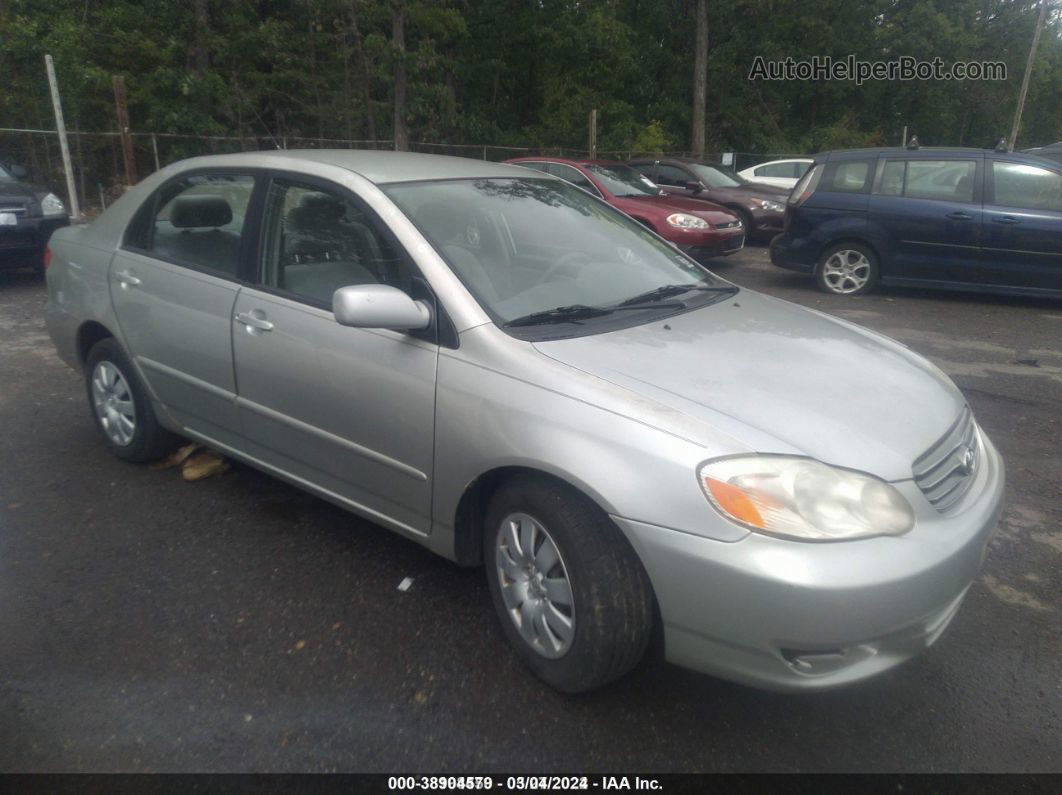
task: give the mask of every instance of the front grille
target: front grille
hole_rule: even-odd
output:
[[[956,506],[972,485],[981,459],[976,425],[970,407],[964,407],[959,419],[940,440],[933,445],[912,464],[914,480],[930,502],[942,513]]]
[[[11,213],[20,216],[25,216],[27,212],[25,204],[4,204],[0,206],[0,213]]]
[[[737,227],[741,225],[741,221],[737,219],[729,222],[720,223],[716,225],[716,228],[722,229],[731,228]]]

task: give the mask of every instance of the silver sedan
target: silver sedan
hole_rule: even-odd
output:
[[[949,378],[903,345],[847,322],[739,288],[716,276],[628,217],[561,180],[515,166],[415,154],[344,151],[282,151],[196,158],[171,165],[141,183],[90,225],[59,230],[50,241],[48,326],[60,355],[85,375],[87,396],[104,443],[125,461],[146,461],[167,453],[178,436],[201,442],[393,530],[464,566],[483,564],[502,628],[518,654],[536,675],[563,692],[585,691],[622,676],[642,658],[659,621],[668,659],[680,665],[771,690],[817,690],[865,679],[912,657],[942,635],[977,572],[1001,508],[1004,476],[1001,459]]]

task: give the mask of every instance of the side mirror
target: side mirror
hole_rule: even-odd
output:
[[[12,176],[20,180],[24,179],[27,175],[27,171],[22,165],[11,164],[8,169]]]
[[[696,181],[689,181],[685,183],[685,188],[696,194],[702,192],[702,186],[700,182]]]
[[[422,330],[431,325],[431,311],[425,303],[414,300],[405,293],[393,286],[381,284],[366,284],[341,287],[333,293],[333,311],[336,321],[341,325],[358,328],[385,329],[403,331]]]

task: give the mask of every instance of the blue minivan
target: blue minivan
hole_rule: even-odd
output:
[[[829,293],[855,295],[867,293],[878,284],[1000,292],[1027,295],[1062,296],[1062,164],[1029,154],[966,148],[881,148],[820,153],[788,198],[783,232],[771,241],[770,254],[773,265],[814,275],[820,288]]]

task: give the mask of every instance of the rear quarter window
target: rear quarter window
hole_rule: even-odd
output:
[[[823,191],[849,193],[868,193],[873,171],[874,160],[844,160],[828,162],[817,190]]]

